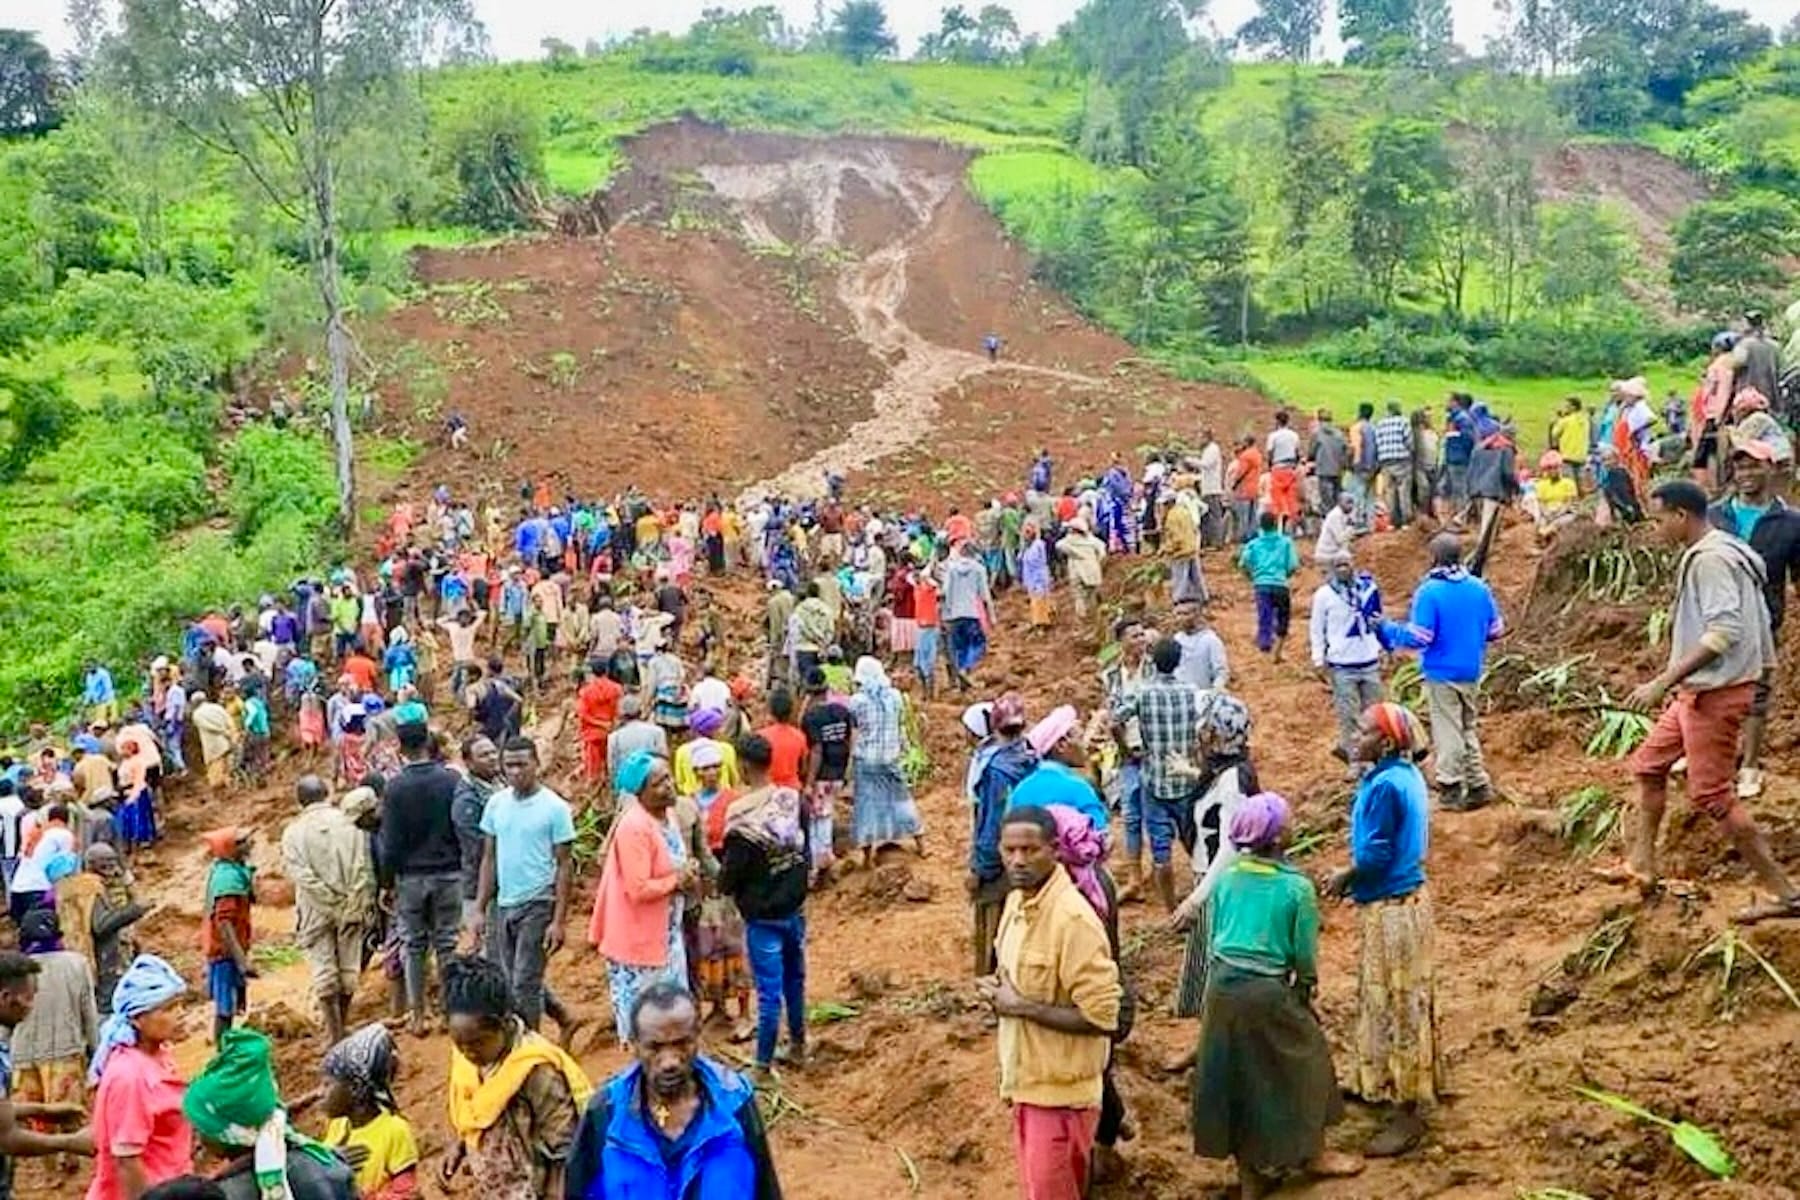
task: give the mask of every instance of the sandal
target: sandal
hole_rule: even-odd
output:
[[[1800,919],[1800,895],[1786,900],[1775,900],[1764,903],[1753,903],[1750,907],[1735,914],[1732,919],[1736,925],[1751,926],[1770,920],[1791,919]]]

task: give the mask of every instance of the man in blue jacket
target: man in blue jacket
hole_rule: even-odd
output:
[[[1461,539],[1448,533],[1436,536],[1429,545],[1433,566],[1414,594],[1408,622],[1383,622],[1391,646],[1418,650],[1428,704],[1436,781],[1442,806],[1452,811],[1472,811],[1491,802],[1491,781],[1484,764],[1477,728],[1480,686],[1487,644],[1505,630],[1500,610],[1486,583],[1463,568]]]
[[[1034,769],[1035,759],[1023,735],[1027,724],[1024,702],[1016,692],[1007,692],[985,708],[988,736],[976,745],[967,775],[967,788],[973,801],[971,841],[965,887],[973,908],[973,952],[976,977],[992,974],[995,968],[995,944],[1000,918],[1010,888],[999,848],[1002,819],[1012,791]]]
[[[640,993],[631,1011],[632,1042],[637,1061],[596,1090],[579,1125],[565,1171],[564,1200],[780,1200],[781,1190],[751,1085],[741,1074],[698,1053],[699,1017],[694,999],[676,983],[658,982]]]

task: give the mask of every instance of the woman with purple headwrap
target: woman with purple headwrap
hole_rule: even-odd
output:
[[[1191,1121],[1196,1153],[1209,1158],[1235,1158],[1242,1198],[1253,1200],[1271,1193],[1287,1175],[1305,1172],[1329,1177],[1360,1172],[1362,1160],[1326,1150],[1323,1131],[1343,1114],[1329,1046],[1310,1004],[1315,981],[1319,917],[1315,887],[1283,854],[1291,817],[1287,801],[1276,793],[1260,792],[1242,799],[1225,830],[1237,856],[1221,873],[1210,900],[1211,930],[1210,959],[1191,1097]]]

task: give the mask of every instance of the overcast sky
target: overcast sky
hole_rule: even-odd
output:
[[[590,38],[604,39],[644,27],[678,31],[690,25],[703,8],[720,3],[733,9],[752,5],[731,0],[603,0],[590,6],[563,0],[474,0],[477,12],[487,28],[493,50],[502,59],[538,58],[542,39],[553,36],[579,46]],[[67,50],[71,39],[63,18],[65,0],[0,0],[0,25],[37,30],[54,52]],[[908,53],[922,34],[936,27],[945,0],[886,0],[891,22]],[[1472,53],[1479,53],[1495,27],[1494,0],[1452,0],[1458,42]],[[1079,8],[1082,0],[1014,0],[1010,4],[1023,32],[1049,36]],[[1747,9],[1755,19],[1777,30],[1800,8],[1800,0],[1737,0],[1729,6]],[[1222,32],[1230,32],[1256,11],[1256,0],[1212,0],[1210,18]],[[813,0],[776,0],[795,25],[805,26],[812,20]],[[1324,49],[1334,56],[1338,47],[1333,36]],[[972,12],[983,0],[963,0]],[[1335,28],[1335,19],[1328,11],[1327,29]],[[837,0],[827,0],[827,9],[835,7]]]

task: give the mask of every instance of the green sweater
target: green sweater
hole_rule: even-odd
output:
[[[1309,877],[1286,862],[1243,854],[1236,859],[1220,878],[1210,901],[1210,958],[1251,973],[1282,977],[1292,974],[1303,987],[1315,983],[1319,919],[1315,888]]]
[[[1292,538],[1278,531],[1262,532],[1243,546],[1239,556],[1239,564],[1249,574],[1254,587],[1287,587],[1289,578],[1300,568],[1300,560]]]

